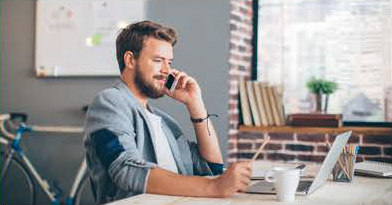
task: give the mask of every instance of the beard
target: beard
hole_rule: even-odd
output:
[[[135,71],[135,77],[134,81],[136,85],[144,95],[145,95],[149,98],[155,99],[160,98],[164,96],[164,91],[163,87],[159,87],[153,84],[154,83],[149,83],[145,78],[144,80],[142,73],[141,74],[141,69],[139,65],[137,65]]]

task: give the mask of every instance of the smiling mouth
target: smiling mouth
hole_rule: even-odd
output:
[[[153,77],[160,82],[164,82],[163,83],[166,81],[166,77],[164,76],[155,76],[157,77]]]

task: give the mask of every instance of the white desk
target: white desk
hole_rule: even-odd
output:
[[[326,204],[324,205],[339,204],[341,205],[346,204],[372,204],[392,204],[392,178],[375,178],[355,176],[353,183],[348,183],[334,182],[329,179],[326,184],[311,194],[306,196],[301,196],[297,195],[295,201],[287,204]],[[110,203],[110,205],[129,205],[133,204],[142,205],[146,204],[147,205],[155,204],[162,205],[167,204],[174,205],[209,204],[207,205],[220,204],[235,204],[248,205],[279,204],[281,205],[286,203],[276,201],[276,195],[260,194],[252,194],[238,193],[230,197],[222,199],[218,198],[183,197],[149,194],[143,194]],[[258,161],[253,166],[254,169],[267,169],[273,166],[280,165],[283,163],[267,162]],[[318,165],[314,164],[307,164],[307,172],[311,174],[317,173]]]

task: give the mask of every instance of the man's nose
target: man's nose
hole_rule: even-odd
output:
[[[170,63],[164,63],[161,69],[161,72],[166,74],[170,73],[171,69],[171,67]]]

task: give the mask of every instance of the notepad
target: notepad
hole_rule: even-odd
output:
[[[360,174],[377,176],[386,177],[392,177],[392,164],[379,162],[373,161],[363,161],[365,162],[360,162],[355,164],[355,173],[359,173]]]

